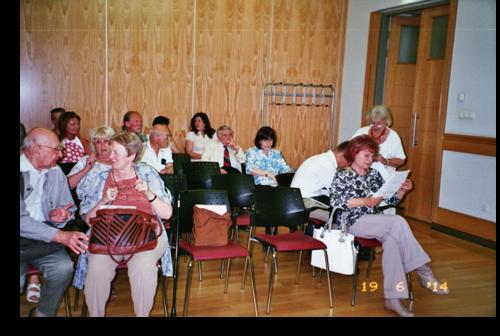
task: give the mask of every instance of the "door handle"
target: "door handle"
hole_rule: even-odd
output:
[[[416,132],[417,120],[419,117],[419,113],[415,112],[413,114],[413,119],[412,136],[412,142],[411,144],[412,148],[413,148],[417,146],[416,137]]]

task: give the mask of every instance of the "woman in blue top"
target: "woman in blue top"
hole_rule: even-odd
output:
[[[271,127],[266,126],[259,128],[254,141],[256,147],[249,148],[246,152],[246,173],[253,175],[256,186],[278,186],[275,176],[279,174],[292,172],[295,170],[287,164],[280,151],[274,148],[276,145],[276,133]]]

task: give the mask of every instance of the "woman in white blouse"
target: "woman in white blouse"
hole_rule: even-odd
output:
[[[185,147],[186,153],[191,157],[191,161],[200,161],[205,148],[208,143],[212,142],[217,140],[215,133],[215,130],[211,127],[210,122],[207,115],[203,112],[198,112],[192,117],[190,125],[190,131],[186,137]]]
[[[390,111],[385,105],[377,105],[372,107],[366,116],[366,122],[368,126],[363,127],[357,130],[352,137],[353,138],[357,136],[366,134],[368,135],[379,144],[380,148],[379,154],[373,159],[388,167],[396,169],[404,165],[406,160],[406,157],[400,137],[395,131],[389,128],[392,124],[392,116]]]

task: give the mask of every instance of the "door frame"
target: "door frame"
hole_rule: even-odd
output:
[[[444,67],[441,88],[441,99],[439,107],[437,145],[434,172],[433,190],[432,211],[431,218],[432,222],[438,222],[438,207],[442,164],[443,144],[445,132],[445,126],[449,86],[451,71],[452,54],[454,41],[456,18],[458,4],[458,0],[452,0],[448,1],[432,1],[410,5],[399,6],[378,11],[371,13],[370,17],[367,54],[364,91],[363,98],[363,111],[360,125],[364,125],[364,119],[366,111],[374,104],[378,55],[378,47],[381,42],[381,23],[384,16],[391,16],[399,13],[403,13],[448,4],[449,6],[449,21],[447,37],[446,54],[447,56],[444,61]]]

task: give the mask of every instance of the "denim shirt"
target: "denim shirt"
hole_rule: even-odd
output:
[[[269,154],[270,155],[266,155],[263,150],[258,148],[254,146],[250,148],[246,151],[246,171],[249,175],[256,168],[275,174],[279,174],[291,172],[294,170],[287,164],[280,151],[275,149],[270,149]],[[267,185],[276,185],[273,179],[269,177],[261,176],[254,176],[254,184]]]
[[[94,173],[90,172],[86,175],[78,185],[77,190],[77,196],[81,199],[80,208],[80,213],[82,217],[94,207],[102,199],[104,186],[107,177],[112,168],[106,170]],[[164,187],[164,183],[156,170],[147,164],[139,163],[134,166],[139,178],[147,183],[149,190],[155,194],[164,201],[171,203],[172,198],[169,191]],[[79,257],[73,281],[73,286],[79,289],[83,288],[87,271],[88,255],[84,251]],[[164,229],[162,235],[159,239],[165,239],[167,246],[166,252],[161,259],[162,272],[164,276],[172,276],[173,270],[171,253],[167,235]],[[91,234],[89,229],[87,235]],[[158,218],[160,223],[162,219]]]

